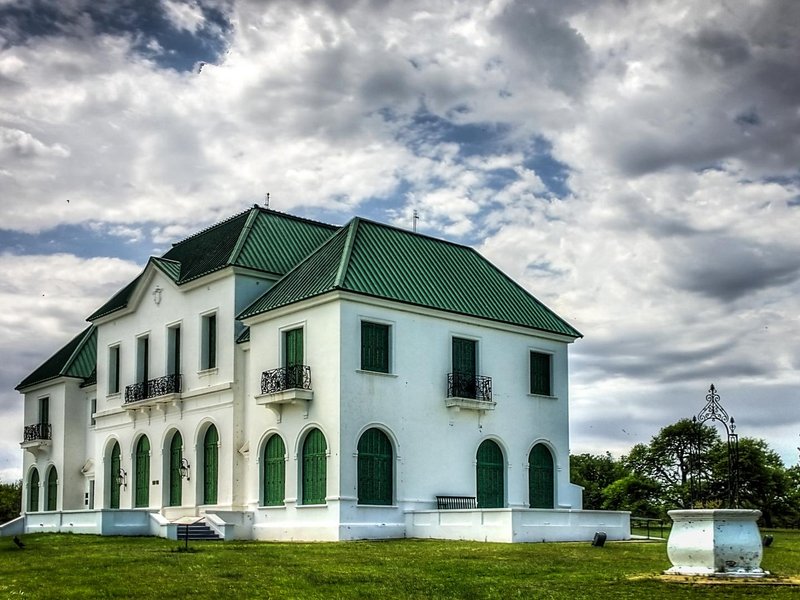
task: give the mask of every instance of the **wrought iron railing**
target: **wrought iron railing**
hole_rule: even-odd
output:
[[[454,372],[448,374],[448,385],[447,396],[453,398],[465,398],[488,402],[492,402],[492,381],[491,377],[483,376],[477,376],[467,373]]]
[[[35,424],[24,426],[24,441],[26,442],[38,440],[51,440],[52,428],[51,424],[47,423],[39,423]]]
[[[311,390],[311,371],[309,366],[303,365],[293,365],[262,372],[261,382],[261,393],[266,394],[278,392],[290,389],[302,389]]]
[[[182,378],[180,374],[173,374],[126,386],[125,391],[125,403],[129,403],[174,393],[180,393],[181,389]]]

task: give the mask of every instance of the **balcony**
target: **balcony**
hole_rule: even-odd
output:
[[[182,378],[180,374],[173,374],[129,385],[125,389],[124,408],[137,408],[154,404],[171,402],[177,400],[181,392]]]
[[[279,423],[282,417],[282,406],[288,404],[304,403],[304,416],[308,415],[308,403],[313,399],[313,392],[311,388],[311,371],[309,366],[303,365],[295,365],[264,371],[261,378],[261,394],[256,397],[256,403],[271,409],[276,413]]]
[[[35,453],[39,450],[50,446],[52,435],[52,425],[48,423],[38,423],[24,426],[23,442],[21,442],[20,447]]]
[[[492,399],[492,377],[474,375],[465,373],[454,372],[448,374],[446,406],[460,409],[483,410],[494,410],[496,403]]]

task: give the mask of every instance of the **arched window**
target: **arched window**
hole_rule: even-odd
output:
[[[325,504],[327,475],[326,471],[327,449],[326,441],[321,431],[314,428],[306,437],[303,444],[302,455],[302,504]]]
[[[262,461],[263,505],[268,506],[276,506],[283,505],[285,494],[285,446],[283,440],[279,435],[275,434],[270,437],[264,448]]]
[[[46,495],[46,511],[53,511],[57,510],[57,497],[58,479],[56,467],[51,466],[48,472],[46,482],[47,486]]]
[[[388,505],[392,504],[393,472],[392,466],[393,460],[393,454],[391,442],[384,432],[376,428],[371,428],[362,435],[358,443],[358,461],[357,465],[358,475],[358,503],[369,505]]]
[[[504,506],[504,473],[505,469],[502,451],[496,442],[486,439],[479,447],[477,453],[476,481],[477,485],[477,508],[500,508]]]
[[[554,508],[554,464],[552,455],[549,449],[542,444],[537,444],[532,449],[529,455],[529,500],[531,508]]]
[[[219,437],[218,432],[215,426],[211,425],[207,430],[204,437],[203,448],[203,471],[204,477],[203,500],[203,504],[216,504],[218,496],[218,451]]]
[[[110,489],[109,504],[109,508],[114,509],[119,509],[120,505],[120,488],[122,483],[120,475],[121,468],[120,451],[119,443],[115,442],[111,452],[111,457],[108,476]]]
[[[135,465],[135,507],[145,507],[149,506],[150,455],[150,445],[147,436],[142,436],[139,440],[136,446]]]
[[[36,512],[40,510],[39,503],[39,494],[40,480],[38,470],[34,467],[29,475],[28,492],[28,512]]]
[[[183,446],[182,437],[179,432],[175,432],[170,443],[169,464],[169,506],[180,506],[182,503],[182,491],[181,464],[183,456]]]

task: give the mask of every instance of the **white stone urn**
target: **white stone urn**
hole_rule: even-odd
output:
[[[760,534],[756,521],[761,515],[761,511],[740,509],[694,509],[668,511],[674,523],[667,544],[667,553],[673,567],[666,571],[667,574],[728,576],[735,577],[762,577],[767,573],[760,568],[763,552]]]

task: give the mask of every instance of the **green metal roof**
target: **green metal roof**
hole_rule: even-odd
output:
[[[171,249],[160,258],[153,258],[149,260],[178,285],[188,282],[228,266],[239,266],[279,276],[283,275],[316,248],[335,233],[337,227],[255,206],[249,210],[210,227],[173,245]],[[143,273],[118,292],[106,303],[87,318],[91,321],[126,307]]]
[[[362,219],[356,217],[238,316],[243,319],[334,290],[339,290],[511,324],[573,337],[582,337],[579,332],[471,248]]]
[[[14,388],[20,390],[48,380],[66,376],[83,379],[84,382],[91,381],[95,374],[97,339],[96,329],[94,325],[90,325],[36,369]]]

